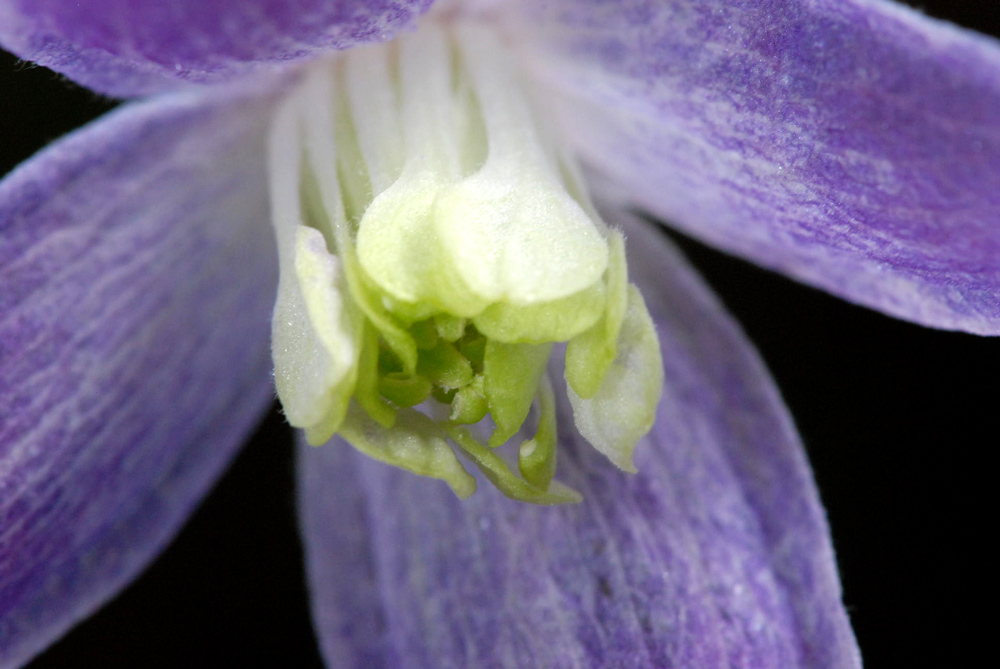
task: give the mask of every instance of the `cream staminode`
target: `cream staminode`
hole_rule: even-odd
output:
[[[463,498],[477,486],[455,454],[454,445],[510,498],[545,504],[579,501],[579,494],[553,480],[557,446],[555,398],[547,369],[554,343],[566,342],[566,387],[580,432],[619,467],[633,472],[632,450],[651,426],[662,383],[662,366],[655,331],[638,291],[628,284],[622,234],[605,226],[590,204],[572,162],[533,104],[517,69],[496,35],[480,25],[426,21],[418,31],[386,44],[357,49],[313,67],[276,114],[270,145],[271,196],[282,272],[272,326],[276,387],[287,417],[315,445],[337,433],[370,457],[445,481]],[[536,404],[535,436],[520,445],[517,477],[494,450],[518,434]]]

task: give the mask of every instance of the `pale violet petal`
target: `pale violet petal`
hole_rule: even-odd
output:
[[[271,100],[243,91],[220,91],[212,95],[184,95],[126,107],[50,146],[0,183],[0,511],[0,666],[19,666],[124,587],[161,551],[220,473],[272,398],[267,332],[275,279],[273,240],[269,234],[264,139]]]

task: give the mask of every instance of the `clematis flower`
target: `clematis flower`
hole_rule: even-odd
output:
[[[564,398],[549,403],[560,433],[559,478],[582,495],[582,503],[554,509],[514,503],[486,486],[463,502],[440,483],[369,461],[342,443],[300,447],[301,515],[317,636],[330,665],[691,666],[855,666],[861,663],[843,607],[825,519],[792,423],[754,351],[679,255],[632,212],[641,208],[706,241],[849,299],[925,325],[991,334],[997,330],[996,174],[1000,173],[1000,54],[995,43],[884,2],[501,1],[476,3],[275,1],[138,3],[5,0],[0,3],[0,44],[106,95],[147,97],[49,147],[0,185],[0,371],[3,418],[0,436],[0,664],[20,665],[119,590],[160,551],[224,467],[274,393],[269,335],[277,278],[274,221],[280,249],[302,249],[326,287],[342,281],[329,237],[289,246],[280,219],[334,182],[345,201],[318,200],[329,221],[357,192],[339,161],[348,149],[309,116],[328,103],[333,119],[354,94],[404,89],[431,71],[408,46],[431,25],[473,33],[456,47],[463,57],[486,47],[486,67],[515,73],[544,132],[521,148],[556,156],[566,192],[584,188],[571,165],[580,160],[604,221],[627,235],[629,275],[641,290],[661,342],[663,380],[656,425],[635,450],[636,475],[622,473],[584,442],[629,420],[588,422]],[[352,85],[344,61],[396,36],[400,43],[392,86]],[[391,129],[407,139],[414,126],[375,118],[388,107],[375,102],[348,135],[392,151]],[[319,293],[330,307],[312,319],[352,317],[347,290]],[[306,431],[326,423],[341,396],[330,392],[358,363],[311,395],[336,399]],[[489,260],[489,243],[455,257]],[[428,292],[415,301],[445,304],[453,294]],[[344,352],[350,344],[321,342],[327,351]],[[282,397],[291,420],[302,405]],[[336,324],[319,334],[355,332]],[[280,282],[292,276],[286,253]],[[274,357],[281,385],[281,344]],[[312,370],[301,363],[293,384]]]

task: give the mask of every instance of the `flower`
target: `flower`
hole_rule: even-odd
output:
[[[110,595],[155,554],[217,474],[270,393],[263,331],[273,287],[270,238],[251,225],[265,216],[261,139],[281,71],[221,84],[258,68],[254,60],[291,59],[403,26],[422,3],[299,3],[294,15],[272,2],[243,3],[237,17],[206,0],[133,11],[128,20],[56,1],[0,4],[0,43],[106,93],[132,94],[170,90],[170,77],[219,83],[214,89],[174,91],[133,106],[54,146],[7,179],[0,191],[4,424],[2,430],[3,535],[0,652],[9,664],[25,659]],[[358,460],[346,449],[324,448],[302,452],[303,506],[317,628],[327,657],[429,664],[530,656],[544,666],[586,657],[591,663],[849,666],[859,661],[843,609],[822,513],[790,423],[757,358],[677,255],[627,213],[609,187],[604,200],[633,241],[631,264],[660,328],[667,382],[658,425],[637,457],[640,474],[628,479],[585,450],[570,447],[562,469],[586,496],[583,506],[557,511],[515,506],[487,492],[462,505],[429,483]],[[490,10],[516,30],[517,50],[543,85],[595,179],[705,239],[854,300],[925,324],[993,333],[998,303],[990,215],[997,210],[996,45],[889,5],[869,2],[785,3],[501,2]]]

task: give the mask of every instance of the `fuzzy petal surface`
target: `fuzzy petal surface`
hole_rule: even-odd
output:
[[[96,91],[121,98],[176,88],[186,82],[215,83],[262,69],[272,69],[328,51],[386,39],[413,21],[433,0],[193,0],[87,0],[0,0],[0,45],[24,59],[44,65]]]
[[[556,0],[542,4],[526,0],[512,4],[520,53],[553,98],[559,98],[564,125],[590,165],[619,184],[633,201],[700,239],[853,301],[923,325],[988,334],[1000,332],[1000,43],[883,0],[628,0]]]
[[[657,424],[636,450],[637,475],[623,473],[578,437],[565,399],[560,409],[560,478],[583,494],[582,504],[553,508],[512,503],[487,486],[462,503],[441,483],[419,479],[359,457],[345,444],[300,449],[301,510],[315,625],[330,666],[489,667],[859,667],[860,657],[844,609],[826,522],[799,439],[766,370],[739,330],[681,258],[655,231],[633,221],[628,224],[631,273],[644,292],[661,337],[666,382]]]
[[[211,97],[185,94],[124,108],[50,146],[0,182],[0,488],[0,667],[19,666],[124,587],[168,542],[229,461],[273,397],[268,340],[276,277],[272,234],[269,229],[262,133],[270,103],[264,96],[219,91]]]

